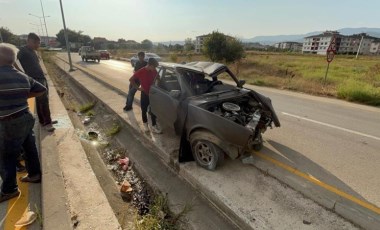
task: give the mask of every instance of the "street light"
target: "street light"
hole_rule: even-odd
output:
[[[44,18],[49,17],[51,16],[46,16],[44,15],[44,11],[43,7],[42,0],[40,0],[42,12],[43,17],[44,21],[45,28],[47,37],[47,42],[48,42],[47,46],[49,46],[49,39],[47,27],[46,20],[46,19]]]
[[[69,71],[74,71],[72,64],[71,56],[70,51],[70,45],[68,40],[68,36],[66,27],[64,14],[63,10],[62,1],[60,0],[60,4],[62,17],[64,29],[64,33],[65,37],[66,46],[68,54],[70,69]]]
[[[34,23],[28,23],[35,26],[36,26],[36,27],[38,31],[39,36],[41,36],[40,30],[41,32],[40,28],[41,30],[40,26],[42,26]],[[43,32],[43,29],[42,30]]]
[[[45,18],[47,17],[51,17],[49,16],[45,16],[43,17],[29,13],[30,16],[33,16],[39,18],[42,32],[42,36],[44,36],[43,30],[43,26],[42,19],[43,18],[45,22],[46,36],[46,44],[48,47],[49,43],[49,40],[47,31],[46,27],[46,23]]]

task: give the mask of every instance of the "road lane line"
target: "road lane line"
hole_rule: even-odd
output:
[[[282,114],[288,116],[296,118],[307,121],[318,124],[332,128],[334,128],[343,131],[358,135],[374,139],[380,141],[380,137],[378,137],[367,134],[352,130],[344,128],[337,126],[322,122],[314,120],[299,116],[291,114],[284,112],[282,112]]]
[[[17,199],[11,199],[8,204],[7,213],[5,217],[4,229],[6,230],[11,229],[15,229],[15,224],[22,216],[24,212],[28,206],[28,200],[29,194],[28,187],[28,183],[24,183],[17,179],[18,186],[21,193]],[[21,177],[27,175],[27,173],[17,173],[17,177]],[[25,227],[22,227],[17,229],[25,230],[27,228]]]
[[[357,204],[374,212],[378,214],[380,214],[380,208],[372,204],[365,201],[359,199],[353,196],[342,191],[335,187],[325,183],[317,179],[311,175],[304,173],[286,164],[272,158],[262,153],[253,151],[255,152],[252,152],[257,156],[278,166],[288,171],[309,181],[327,190],[347,199]]]
[[[28,183],[24,183],[17,179],[18,186],[21,193],[21,194],[17,199],[13,199],[9,201],[7,209],[7,212],[5,216],[4,229],[15,229],[14,224],[20,219],[28,205],[29,201],[29,188]],[[35,98],[29,98],[28,100],[28,104],[30,112],[34,114],[35,112]],[[26,173],[17,173],[17,177],[19,177],[27,175]],[[20,229],[26,229],[26,227],[21,227],[23,228],[17,228]]]

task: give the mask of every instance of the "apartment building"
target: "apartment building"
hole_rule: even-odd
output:
[[[195,42],[195,52],[197,53],[201,53],[205,39],[209,36],[211,35],[209,34],[207,35],[205,35],[197,36]]]
[[[296,52],[300,52],[302,49],[303,44],[298,42],[278,42],[280,43],[275,43],[273,46],[276,48],[280,49],[293,51]]]
[[[376,45],[372,45],[372,43],[380,38],[370,36],[364,33],[351,35],[347,36],[339,34],[337,31],[327,31],[321,34],[307,37],[304,38],[304,42],[302,48],[302,53],[311,53],[316,54],[325,55],[328,48],[331,42],[333,36],[335,36],[336,48],[336,52],[339,54],[355,54],[358,52],[362,55],[369,55],[377,52],[378,49]]]
[[[374,40],[371,44],[370,49],[370,54],[373,55],[380,55],[380,39],[378,39]]]

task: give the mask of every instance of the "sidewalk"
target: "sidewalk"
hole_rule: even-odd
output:
[[[328,211],[284,185],[260,172],[254,167],[242,164],[238,161],[226,161],[224,165],[215,172],[211,172],[200,168],[193,162],[178,165],[175,154],[178,150],[178,139],[171,133],[164,130],[164,135],[141,135],[146,141],[154,143],[158,149],[157,153],[167,164],[179,169],[179,174],[196,188],[231,218],[239,221],[253,228],[264,229],[272,228],[277,229],[289,226],[293,229],[304,229],[305,225],[302,220],[311,220],[313,229],[335,229],[339,228],[356,229],[352,225],[335,214]],[[118,85],[92,70],[77,65],[75,66],[90,74],[93,80],[78,70],[70,74],[76,81],[85,86],[89,91],[121,117],[137,131],[142,133],[141,116],[139,108],[135,103],[133,112],[123,113],[122,108],[125,103],[125,92],[119,89],[124,86]],[[67,64],[57,60],[58,65],[67,70]],[[109,86],[104,86],[104,82]]]

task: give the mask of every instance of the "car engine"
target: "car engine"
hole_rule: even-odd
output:
[[[217,104],[214,104],[208,107],[208,111],[212,112],[232,121],[236,123],[246,127],[252,130],[255,130],[258,124],[262,119],[265,123],[265,117],[262,117],[262,111],[261,107],[259,103],[252,99],[245,99],[237,101],[229,101],[221,102]]]

